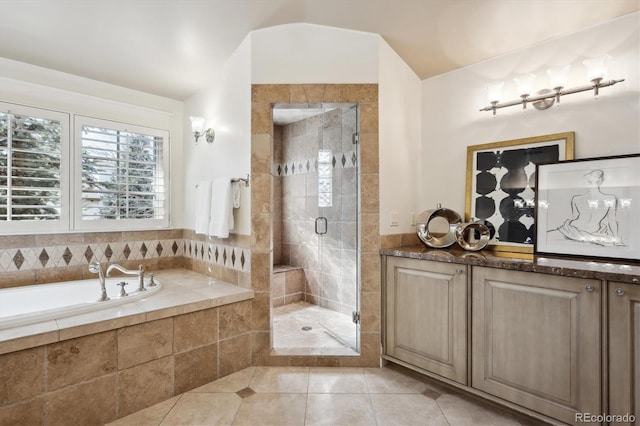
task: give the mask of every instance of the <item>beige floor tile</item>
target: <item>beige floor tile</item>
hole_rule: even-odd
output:
[[[201,425],[231,425],[240,406],[242,398],[232,393],[185,393],[167,415],[160,425],[165,426],[186,425],[184,426]]]
[[[326,367],[324,368],[311,368],[309,372],[309,380],[308,393],[368,393],[368,389],[364,377],[364,372],[362,368],[339,368]]]
[[[107,426],[138,426],[143,425],[154,426],[159,425],[164,418],[180,398],[180,396],[176,396],[174,397],[134,413],[108,424]]]
[[[400,394],[407,393],[420,393],[426,389],[426,385],[422,381],[401,372],[388,368],[366,368],[364,370],[366,383],[371,394],[388,393],[396,393]]]
[[[345,355],[358,356],[354,349],[356,344],[356,327],[353,323],[350,316],[315,305],[304,302],[297,302],[281,306],[273,309],[273,346],[275,350],[286,348],[305,348],[334,349],[340,351],[339,355]],[[303,327],[310,328],[303,331]]]
[[[307,400],[307,407],[305,421],[305,426],[322,425],[342,425],[355,426],[360,425],[367,426],[376,425],[376,423],[369,395],[365,394],[309,394]]]
[[[447,395],[441,395],[436,402],[451,425],[460,426],[468,425],[471,426],[501,426],[520,425],[520,423],[512,417],[499,413],[480,403],[464,397],[449,394]]]
[[[421,394],[402,394],[398,395],[380,394],[371,395],[371,400],[376,419],[378,425],[391,426],[397,425],[410,426],[414,425],[419,426],[427,425],[432,426],[448,426],[449,424],[434,400],[428,398]]]
[[[294,425],[297,426],[303,425],[305,418],[306,394],[274,394],[264,393],[262,394],[255,394],[243,400],[238,411],[235,419],[232,425],[263,426],[271,425],[278,426]]]
[[[192,390],[189,392],[229,392],[234,393],[248,387],[255,372],[255,367],[249,367],[245,369],[199,387]]]
[[[305,367],[257,367],[249,386],[250,388],[259,393],[306,393],[307,391],[309,376],[309,368]]]

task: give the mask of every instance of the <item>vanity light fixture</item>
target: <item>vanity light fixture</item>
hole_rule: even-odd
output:
[[[203,131],[204,125],[204,118],[195,116],[190,116],[192,131],[194,135],[196,144],[197,144],[199,137],[204,135],[207,142],[209,143],[213,143],[215,136],[215,132],[211,127]]]
[[[497,109],[521,104],[524,110],[530,102],[536,109],[541,110],[549,108],[555,103],[559,104],[561,96],[593,90],[595,99],[597,99],[601,88],[610,86],[625,81],[624,79],[614,80],[606,80],[607,66],[611,58],[610,54],[584,60],[583,64],[587,67],[587,74],[591,84],[565,89],[568,74],[570,69],[570,65],[550,68],[547,72],[552,89],[547,88],[539,90],[532,94],[535,75],[531,74],[513,79],[518,87],[519,100],[500,102],[500,98],[503,82],[493,83],[487,86],[488,100],[490,104],[479,111],[492,111],[495,117]]]

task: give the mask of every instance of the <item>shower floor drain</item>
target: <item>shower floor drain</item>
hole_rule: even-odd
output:
[[[312,330],[312,327],[308,326],[303,326],[301,329],[304,331],[308,331]]]

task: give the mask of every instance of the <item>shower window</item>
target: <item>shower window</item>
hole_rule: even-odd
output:
[[[320,149],[318,152],[318,207],[331,207],[333,199],[332,178],[333,173],[332,160],[332,151],[328,149]]]

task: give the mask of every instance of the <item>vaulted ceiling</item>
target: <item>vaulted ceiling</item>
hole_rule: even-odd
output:
[[[187,98],[210,83],[211,76],[226,60],[250,31],[276,25],[303,22],[369,32],[380,34],[416,73],[420,78],[424,79],[640,10],[640,0],[0,0],[0,57],[11,59],[180,100]]]

